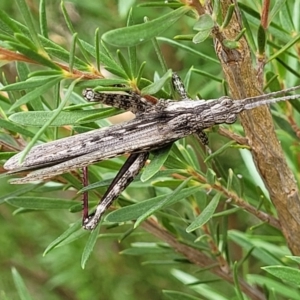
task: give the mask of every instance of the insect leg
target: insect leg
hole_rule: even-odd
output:
[[[175,73],[173,73],[172,76],[172,82],[173,86],[178,93],[179,93],[181,100],[188,99],[188,96],[183,83],[180,77]]]
[[[131,154],[116,176],[103,196],[94,213],[86,218],[83,222],[83,228],[88,230],[92,230],[96,227],[99,222],[102,215],[112,203],[131,182],[134,178],[139,172],[144,165],[149,156],[149,152],[143,152],[141,153],[135,153]]]
[[[209,144],[208,137],[204,131],[200,130],[195,133],[196,136],[199,140],[205,147],[207,152],[208,152],[210,155],[212,151],[211,150],[209,147]]]
[[[83,208],[82,215],[82,224],[84,224],[84,219],[85,221],[88,217],[88,193],[89,192],[85,191],[82,196],[82,204]],[[82,178],[83,185],[85,188],[88,184],[88,167],[83,167],[82,170],[83,173]]]
[[[86,100],[90,102],[100,102],[104,104],[125,110],[131,111],[134,114],[146,111],[146,109],[152,106],[151,102],[147,101],[147,99],[136,93],[127,94],[105,93],[96,92],[89,88],[83,91],[83,95]]]

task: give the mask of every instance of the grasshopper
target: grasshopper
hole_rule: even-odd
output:
[[[284,90],[263,95],[234,101],[226,96],[218,99],[204,100],[190,100],[180,79],[176,74],[172,74],[173,84],[183,100],[177,101],[166,99],[158,99],[156,103],[149,102],[146,98],[134,93],[128,95],[99,93],[89,89],[84,90],[83,95],[87,101],[99,102],[133,112],[136,116],[133,120],[58,140],[33,147],[27,155],[22,163],[19,164],[21,153],[15,155],[5,163],[4,168],[8,170],[8,174],[30,171],[25,177],[13,180],[13,183],[21,184],[39,180],[44,180],[78,168],[84,168],[89,165],[100,161],[125,154],[130,155],[103,196],[94,213],[89,216],[88,212],[87,203],[84,204],[83,227],[88,230],[93,230],[99,222],[102,215],[139,172],[148,158],[150,151],[162,148],[169,144],[194,133],[204,145],[208,145],[208,140],[203,130],[218,124],[231,124],[235,122],[239,113],[263,105],[300,98],[300,94],[288,95],[275,98],[277,96],[300,89],[298,86]]]

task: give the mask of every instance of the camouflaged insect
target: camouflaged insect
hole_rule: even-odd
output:
[[[181,101],[158,99],[156,104],[150,103],[143,97],[137,94],[124,95],[118,94],[108,94],[95,92],[91,89],[84,90],[83,94],[86,100],[99,102],[133,112],[136,116],[135,119],[105,128],[99,129],[39,145],[32,148],[21,164],[19,163],[22,153],[15,155],[5,163],[4,168],[9,170],[9,174],[18,173],[22,171],[30,171],[25,177],[13,180],[13,183],[21,184],[50,178],[54,176],[104,160],[125,154],[131,154],[105,193],[93,214],[84,213],[83,225],[85,229],[91,230],[95,228],[104,212],[129,184],[144,165],[148,157],[150,151],[161,148],[181,138],[194,134],[207,146],[208,140],[203,130],[218,124],[231,124],[235,122],[239,113],[263,105],[300,98],[300,94],[273,98],[276,96],[299,89],[299,86],[281,91],[234,101],[228,97],[222,97],[218,99],[206,100],[193,100],[189,99],[179,77],[173,73],[173,84],[181,96]]]

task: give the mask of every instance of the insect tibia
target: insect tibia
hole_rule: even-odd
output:
[[[188,99],[187,93],[185,89],[184,85],[180,77],[175,73],[173,73],[172,76],[172,82],[175,89],[179,94],[182,100],[184,99]]]
[[[137,113],[144,112],[151,104],[144,98],[138,94],[134,93],[129,94],[104,93],[96,92],[89,88],[83,91],[83,95],[86,100],[90,102],[100,102],[104,104],[125,110],[130,111],[135,114]]]
[[[131,183],[134,178],[139,172],[144,165],[149,156],[149,152],[143,152],[141,153],[135,153],[131,154],[114,179],[107,190],[97,207],[95,212],[83,220],[83,228],[87,230],[93,230],[98,224],[103,214],[107,209],[126,187]]]

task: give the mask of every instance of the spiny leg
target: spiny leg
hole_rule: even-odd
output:
[[[183,83],[181,79],[176,73],[172,73],[172,83],[175,89],[178,93],[180,96],[181,100],[188,99],[188,96],[185,88]]]
[[[205,147],[206,150],[208,154],[211,154],[212,152],[210,148],[209,147],[209,142],[207,134],[201,130],[200,130],[196,132],[195,135],[199,140]]]
[[[199,130],[196,134],[197,137],[204,146],[208,146],[209,144],[208,138],[206,134],[207,133],[203,133],[205,132]]]
[[[83,95],[86,100],[90,102],[100,102],[104,104],[125,110],[131,111],[133,114],[144,112],[148,108],[152,106],[153,104],[147,100],[147,99],[136,93],[127,94],[105,93],[96,92],[89,88],[83,91]]]
[[[83,208],[82,215],[82,225],[84,225],[84,221],[87,217],[88,219],[88,193],[89,192],[85,191],[82,196],[82,204]],[[88,167],[83,167],[82,170],[83,174],[82,175],[82,179],[83,187],[86,187],[88,184]]]
[[[86,218],[83,222],[83,228],[89,230],[93,230],[98,224],[102,215],[112,203],[131,182],[134,178],[139,172],[144,165],[149,156],[149,152],[144,152],[142,153],[135,153],[131,154],[122,167],[112,182],[103,196],[94,213]]]

